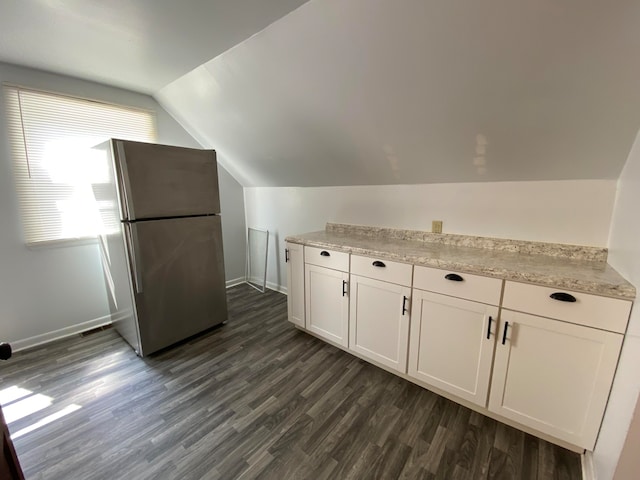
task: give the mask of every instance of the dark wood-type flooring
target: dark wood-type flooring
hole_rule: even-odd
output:
[[[286,296],[271,291],[261,294],[244,284],[228,290],[230,313],[229,324],[150,358],[139,359],[113,329],[61,341],[15,355],[0,366],[0,390],[15,385],[52,398],[52,405],[9,425],[12,434],[74,403],[82,408],[14,440],[27,479],[254,479],[399,479],[581,479],[580,456],[487,418],[373,366],[295,329],[286,320]]]

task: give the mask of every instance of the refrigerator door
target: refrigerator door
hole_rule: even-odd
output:
[[[132,220],[213,214],[220,212],[217,165],[215,151],[194,149],[120,140],[112,140],[112,145],[120,195],[121,219]]]
[[[131,275],[136,306],[141,347],[140,355],[147,355],[223,322],[227,320],[227,311],[221,226],[221,218],[217,216],[193,217],[143,221],[128,224],[131,234],[129,238]]]
[[[113,326],[120,334],[133,348],[140,355],[141,349],[136,310],[134,304],[132,280],[130,276],[129,243],[130,234],[127,224],[118,224],[118,230],[98,237],[105,282]]]

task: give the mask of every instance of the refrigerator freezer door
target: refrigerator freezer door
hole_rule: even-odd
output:
[[[221,226],[221,218],[217,216],[179,218],[136,222],[131,237],[131,245],[136,245],[134,255],[130,255],[130,259],[136,258],[135,264],[130,262],[133,278],[138,277],[138,283],[134,288],[142,355],[147,355],[223,322],[227,320],[227,311]]]
[[[216,156],[214,150],[202,150],[112,139],[115,165],[121,196],[122,220],[148,219],[220,213]]]

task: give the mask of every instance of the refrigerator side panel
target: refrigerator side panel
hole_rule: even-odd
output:
[[[137,273],[132,276],[139,279],[134,285],[140,335],[145,354],[152,353],[203,331],[227,320],[227,309],[221,227],[221,220],[219,216],[195,217],[153,220],[132,224],[132,242],[138,246],[135,256]]]
[[[101,233],[97,236],[112,321],[115,328],[138,353],[142,354],[137,325],[137,319],[132,288],[128,247],[125,226],[121,221],[122,205],[120,201],[118,178],[114,171],[112,143],[106,142],[97,146],[93,149],[96,156],[95,161],[103,162],[103,170],[106,176],[92,185]]]
[[[119,140],[113,140],[115,157],[115,168],[118,173],[125,218],[132,221],[146,219],[215,214],[220,212],[216,155],[214,151]]]
[[[143,356],[143,345],[141,344],[134,298],[133,285],[130,270],[129,250],[126,230],[128,225],[120,223],[120,231],[101,237],[101,246],[103,262],[103,268],[107,285],[110,308],[113,326],[118,332],[132,347],[138,355]]]

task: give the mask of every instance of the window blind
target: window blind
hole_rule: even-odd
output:
[[[25,240],[30,245],[64,240],[95,237],[104,227],[96,214],[97,205],[91,187],[106,181],[108,173],[103,162],[99,161],[91,151],[91,147],[110,138],[151,142],[157,141],[155,112],[8,85],[4,85],[8,131],[14,163],[14,176],[21,209]]]

